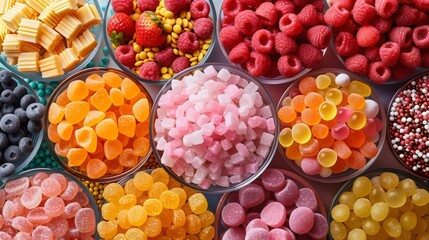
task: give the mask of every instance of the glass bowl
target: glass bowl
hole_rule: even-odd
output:
[[[14,175],[5,182],[4,183],[1,187],[3,189],[6,183],[23,177],[27,177],[30,178],[38,173],[54,174],[53,173],[64,175],[63,176],[69,181],[73,181],[78,185],[89,201],[88,206],[86,206],[90,208],[94,211],[96,222],[99,217],[100,213],[99,208],[93,196],[89,191],[87,187],[78,179],[74,176],[67,172],[63,170],[56,169],[40,168],[36,168],[28,170],[27,170]],[[93,235],[94,239],[98,239],[98,235],[96,231]]]
[[[109,68],[89,68],[76,73],[63,81],[54,91],[51,95],[48,101],[47,106],[47,110],[45,114],[45,118],[43,122],[43,127],[45,135],[45,140],[51,153],[54,157],[58,164],[66,170],[78,178],[102,183],[115,182],[132,173],[136,171],[142,167],[151,154],[152,150],[150,148],[146,156],[139,157],[138,162],[134,167],[128,169],[124,167],[124,171],[119,174],[113,174],[109,173],[100,178],[96,179],[92,179],[87,176],[86,172],[79,169],[79,167],[69,167],[67,159],[56,154],[55,149],[55,144],[49,140],[48,135],[48,128],[49,124],[48,115],[49,109],[52,103],[56,101],[60,94],[67,89],[70,83],[76,80],[80,80],[85,79],[89,76],[93,74],[101,75],[108,72],[115,73],[121,77],[122,79],[125,78],[131,79],[140,88],[140,92],[146,95],[149,102],[150,106],[153,106],[151,97],[149,93],[143,85],[131,76],[125,73],[115,69]]]
[[[76,65],[73,69],[68,71],[64,71],[64,74],[61,76],[49,78],[43,78],[41,73],[31,73],[19,72],[17,63],[11,64],[7,61],[4,51],[1,51],[0,56],[0,63],[4,66],[9,70],[22,77],[22,78],[26,78],[35,81],[43,82],[54,81],[61,81],[86,67],[89,63],[96,55],[101,45],[102,41],[102,27],[101,23],[91,28],[91,31],[94,35],[95,39],[98,43],[89,54]],[[102,15],[102,10],[100,4],[98,0],[86,0],[86,3],[94,5],[98,14],[103,22]],[[68,47],[65,41],[65,46]]]
[[[168,173],[182,184],[196,189],[201,192],[210,193],[222,193],[236,190],[248,184],[254,180],[267,168],[275,154],[277,142],[276,140],[278,135],[278,121],[276,117],[273,117],[275,127],[274,134],[274,140],[264,161],[259,167],[258,171],[242,181],[236,184],[232,184],[228,187],[224,187],[211,185],[208,189],[204,189],[193,183],[186,182],[183,177],[179,177],[171,168],[164,165],[161,160],[162,158],[163,152],[156,149],[157,144],[155,140],[156,136],[155,127],[155,120],[157,120],[157,111],[160,98],[171,89],[172,83],[173,80],[182,80],[187,76],[197,71],[203,70],[208,67],[213,66],[218,73],[222,69],[226,69],[231,73],[239,76],[257,85],[258,87],[258,91],[262,97],[265,106],[269,106],[272,113],[275,113],[275,107],[271,96],[264,86],[247,73],[239,69],[227,64],[217,63],[213,63],[211,64],[204,64],[199,66],[195,66],[188,69],[175,76],[175,78],[166,84],[160,91],[154,103],[150,118],[150,141],[156,157],[160,164]]]
[[[165,84],[169,79],[161,79],[158,81],[149,80],[140,78],[136,71],[137,71],[139,67],[136,67],[136,70],[133,70],[119,62],[116,58],[114,54],[115,50],[108,35],[107,30],[108,23],[107,19],[110,19],[115,13],[112,6],[112,0],[108,0],[107,7],[105,13],[105,17],[106,21],[104,21],[103,26],[103,34],[109,54],[111,58],[114,62],[121,70],[137,79],[142,82],[150,84],[161,85]],[[215,25],[216,10],[214,4],[212,0],[204,0],[209,3],[210,9],[209,17],[213,20],[213,29],[211,41],[209,46],[201,60],[197,65],[203,64],[207,61],[211,54],[213,50],[215,44],[216,32],[216,23]],[[151,48],[146,48],[149,50],[154,52]],[[131,40],[130,43],[134,43],[134,40]],[[137,12],[133,14],[138,14]],[[174,73],[174,75],[179,73]],[[145,51],[145,49],[142,50]]]
[[[235,192],[231,192],[223,194],[221,200],[220,200],[216,210],[215,221],[216,231],[215,240],[222,240],[223,234],[228,230],[228,226],[225,225],[222,221],[222,211],[225,206],[232,201],[236,201],[238,190]],[[276,169],[281,171],[287,179],[291,179],[297,184],[299,188],[307,188],[311,189],[314,193],[316,197],[318,205],[318,209],[317,212],[323,215],[327,220],[327,213],[321,198],[316,190],[313,186],[304,179],[298,175],[292,172],[282,169]]]
[[[429,90],[429,70],[412,78],[399,89],[394,95],[390,102],[388,110],[387,128],[388,130],[387,137],[388,143],[395,157],[409,172],[429,180],[429,164],[424,160],[429,158],[429,141],[428,136],[429,128],[427,129],[428,124],[424,122],[429,120],[429,115],[426,115],[426,120],[416,122],[414,121],[403,123],[400,116],[392,116],[393,111],[397,112],[396,107],[397,105],[401,103],[403,99],[398,95],[410,88],[415,89],[413,86],[413,82],[422,82],[426,84],[426,89]],[[402,124],[406,124],[412,126],[414,130],[409,131],[415,134],[419,132],[414,128],[420,128],[422,132],[422,138],[416,137],[416,140],[422,140],[425,145],[421,147],[415,145],[419,143],[411,140],[411,143],[417,143],[415,144],[396,144],[396,137],[401,141],[405,141],[402,134],[398,132],[396,119]],[[407,148],[404,146],[409,146],[413,151],[417,150],[422,152],[422,155],[416,155],[416,161],[419,161],[426,165],[426,169],[413,169],[413,166],[407,165],[400,156],[405,157],[399,148]],[[427,112],[427,102],[424,101],[420,104],[411,103],[401,106],[401,112],[412,114],[413,120],[422,115],[419,115],[414,112],[409,112],[410,108],[414,111],[424,112],[424,105]],[[426,141],[421,139],[426,137]],[[394,135],[398,133],[399,137]],[[407,150],[406,153],[411,152]],[[418,106],[418,108],[414,107]]]
[[[399,180],[402,180],[406,178],[412,179],[417,184],[415,185],[419,188],[425,189],[429,191],[429,186],[427,181],[424,181],[420,178],[418,178],[411,174],[403,171],[401,170],[389,168],[382,168],[378,169],[373,169],[365,172],[361,175],[360,176],[356,176],[348,181],[339,189],[334,198],[330,207],[330,210],[328,214],[328,224],[330,224],[333,220],[331,213],[332,210],[339,202],[340,195],[347,191],[351,191],[354,182],[357,178],[361,176],[365,176],[369,178],[377,177],[382,173],[386,172],[390,172],[396,174],[399,178]],[[328,239],[333,240],[329,230],[328,237]]]
[[[15,167],[15,173],[19,172],[27,166],[36,155],[41,145],[43,137],[43,131],[41,131],[37,134],[32,134],[32,138],[31,136],[33,142],[34,148],[30,154],[23,154],[21,158],[21,159],[14,163],[13,163]],[[24,81],[21,77],[13,72],[11,72],[12,78],[18,85],[22,85],[26,88],[28,93],[34,96],[37,103],[40,103],[40,100],[38,96],[34,90],[30,87],[28,83]],[[5,181],[11,176],[2,179],[0,180]]]
[[[382,122],[382,128],[379,134],[379,138],[376,144],[378,148],[377,154],[373,158],[367,159],[365,166],[358,170],[349,169],[341,173],[337,174],[333,174],[328,177],[323,177],[319,175],[310,175],[305,173],[296,163],[300,163],[289,159],[286,155],[285,150],[279,143],[278,148],[285,161],[287,165],[302,176],[317,182],[330,183],[342,182],[354,177],[362,173],[367,169],[374,163],[381,152],[383,145],[385,141],[386,131],[386,115],[383,104],[380,98],[374,88],[370,85],[368,85],[371,89],[371,95],[366,99],[372,99],[378,104],[379,108],[379,112],[377,116]],[[331,68],[322,69],[313,71],[306,75],[302,78],[292,83],[286,90],[280,99],[277,108],[277,110],[282,107],[282,103],[284,99],[292,94],[292,96],[296,95],[298,91],[298,86],[301,80],[305,77],[316,77],[321,74],[328,73],[332,73],[336,75],[344,73],[350,76],[351,81],[356,80],[365,83],[365,81],[359,80],[360,76],[347,71],[347,70]]]

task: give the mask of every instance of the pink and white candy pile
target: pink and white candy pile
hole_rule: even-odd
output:
[[[89,204],[89,200],[86,195],[76,182],[67,180],[62,174],[55,173],[49,174],[43,172],[39,172],[32,177],[24,177],[8,182],[3,189],[0,190],[0,205],[1,209],[0,222],[0,240],[7,240],[17,239],[24,240],[80,239],[90,240],[96,229],[96,220],[94,211]]]
[[[233,73],[222,67],[218,72],[212,65],[201,71],[196,71],[180,80],[173,79],[171,83],[171,89],[165,92],[159,99],[157,112],[157,118],[154,123],[155,133],[156,149],[163,152],[161,159],[162,164],[171,168],[174,173],[183,178],[186,182],[195,184],[205,190],[213,185],[224,187],[239,183],[256,173],[269,155],[273,148],[276,126],[270,105],[273,105],[261,96],[258,85]]]
[[[310,188],[300,188],[294,180],[290,179],[286,179],[285,175],[279,170],[275,169],[267,169],[263,174],[260,181],[256,181],[239,190],[238,197],[231,193],[228,204],[223,207],[221,215],[222,223],[229,229],[223,233],[222,240],[229,240],[233,239],[242,240],[275,240],[280,239],[284,240],[305,239],[325,239],[328,231],[328,224],[325,216],[317,212],[319,206],[316,195]]]

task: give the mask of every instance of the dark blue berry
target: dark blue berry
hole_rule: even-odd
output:
[[[1,107],[1,114],[5,115],[8,114],[13,114],[15,109],[15,106],[11,104],[3,104]]]
[[[4,163],[4,164],[0,166],[0,176],[1,178],[10,177],[15,171],[15,166],[11,163]]]
[[[7,162],[16,162],[20,160],[22,153],[17,145],[10,145],[9,148],[8,146],[4,152],[4,157]]]
[[[18,144],[22,138],[23,139],[26,135],[25,132],[21,129],[20,128],[17,132],[13,133],[9,133],[8,135],[8,139],[11,144],[15,144],[18,145]]]
[[[15,105],[17,100],[14,95],[12,90],[5,90],[1,93],[0,98],[0,100],[4,103],[9,104],[13,104]]]
[[[30,154],[34,148],[34,145],[32,139],[28,137],[23,137],[19,142],[19,149],[20,149],[22,153],[26,154]]]
[[[1,132],[0,133],[0,149],[4,149],[9,145],[9,141],[7,135],[5,133]]]
[[[30,120],[28,123],[27,128],[30,133],[35,134],[39,133],[40,132],[42,128],[42,124],[41,121],[36,121]]]
[[[14,114],[18,117],[21,122],[28,122],[29,120],[29,119],[26,114],[26,111],[24,109],[20,108],[16,108],[14,112]]]
[[[31,103],[26,109],[26,111],[27,117],[31,120],[37,121],[35,120],[40,120],[43,118],[45,109],[44,105],[40,103]]]
[[[20,103],[21,108],[26,110],[28,106],[32,103],[35,103],[36,102],[36,98],[32,95],[29,94],[25,95],[21,98]]]
[[[13,114],[7,114],[3,116],[0,121],[0,128],[3,132],[8,133],[13,133],[17,132],[20,128],[20,121],[18,117]]]
[[[1,72],[0,70],[0,83],[9,83],[13,81],[12,76],[10,72],[6,70],[2,70]]]
[[[28,93],[28,92],[25,86],[21,85],[17,86],[13,91],[13,93],[16,99],[20,99]]]
[[[4,90],[9,89],[9,90],[13,90],[17,87],[17,83],[14,81],[9,82],[11,83],[2,83],[2,86]]]

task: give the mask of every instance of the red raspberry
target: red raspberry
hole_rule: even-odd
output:
[[[252,36],[254,32],[255,32],[262,27],[261,26],[257,15],[251,10],[245,10],[238,13],[234,20],[234,23],[237,29],[243,34],[247,36]]]
[[[340,27],[346,23],[349,18],[350,14],[350,12],[348,10],[337,5],[332,5],[325,13],[324,18],[325,22],[335,28],[336,28]]]
[[[421,26],[414,28],[412,37],[415,45],[420,48],[429,48],[429,25],[425,25]]]
[[[358,46],[356,38],[350,33],[348,32],[341,32],[336,36],[334,45],[337,52],[340,56],[344,56],[346,57],[354,55],[358,52]]]
[[[247,70],[252,76],[257,77],[265,75],[270,68],[271,63],[271,59],[268,55],[259,53],[257,52],[252,52],[251,51],[249,60],[246,62],[246,66]]]
[[[411,26],[416,24],[419,19],[420,13],[419,15],[419,10],[408,5],[400,5],[398,9],[394,15],[394,20],[397,26]]]
[[[422,58],[422,62],[421,66],[424,68],[429,68],[429,50],[425,49],[427,50],[422,50],[421,53]]]
[[[302,31],[303,30],[303,26],[301,21],[298,17],[298,16],[292,13],[290,13],[285,15],[280,19],[279,24],[279,29],[288,36],[295,36],[299,35]]]
[[[258,8],[259,6],[263,1],[261,0],[238,0],[242,3],[247,6],[255,8]]]
[[[309,29],[308,30],[306,34],[308,41],[313,45],[320,49],[323,49],[327,47],[330,42],[331,38],[332,35],[330,30],[327,26],[323,25],[316,25],[318,26],[314,26]]]
[[[353,7],[355,3],[355,0],[332,0],[331,6],[336,5],[340,7],[349,11],[352,10]]]
[[[316,11],[322,13],[324,10],[324,1],[322,0],[310,0],[309,3],[309,4],[313,5],[316,9]]]
[[[157,81],[158,80],[161,78],[160,73],[160,71],[158,65],[154,62],[145,62],[140,68],[139,72],[139,77],[144,79],[147,80]]]
[[[389,41],[390,42],[386,42],[380,47],[379,52],[381,60],[382,63],[386,66],[394,66],[397,61],[400,55],[401,49],[398,43]]]
[[[320,12],[317,12],[317,23],[323,25],[327,25],[324,19],[324,14]]]
[[[224,16],[224,17],[221,21],[221,27],[223,28],[229,26],[233,26],[234,24],[234,18],[229,16]]]
[[[281,75],[278,69],[278,57],[275,57],[271,56],[272,59],[270,67],[266,74],[265,73],[264,77],[271,78],[275,78]]]
[[[224,0],[222,4],[222,10],[225,16],[228,16],[233,18],[240,12],[246,9],[245,5],[239,0]]]
[[[227,51],[231,50],[234,46],[243,41],[243,38],[241,34],[236,28],[235,26],[228,26],[221,29],[219,36],[220,41],[223,46]]]
[[[301,62],[303,67],[309,68],[313,68],[319,64],[323,58],[323,54],[321,50],[312,45],[307,43],[304,43],[300,45],[299,44],[296,54],[298,58],[299,58]]]
[[[381,49],[377,46],[373,46],[364,49],[364,54],[366,58],[367,58],[369,62],[373,62],[381,60],[380,59],[379,49]]]
[[[295,6],[291,1],[287,0],[278,0],[274,2],[274,5],[278,13],[279,18],[280,17],[289,13],[294,13],[295,11]]]
[[[303,25],[308,26],[313,26],[317,24],[317,12],[315,6],[308,4],[310,5],[306,5],[304,8],[303,7],[298,15]]]
[[[184,56],[180,56],[175,59],[172,64],[171,67],[175,73],[178,73],[190,67],[190,62],[188,58]]]
[[[302,8],[307,5],[308,1],[309,0],[291,0],[297,8]]]
[[[376,45],[380,38],[380,32],[374,27],[370,25],[364,25],[366,26],[362,26],[358,31],[356,37],[358,45],[362,47],[368,47]]]
[[[429,1],[425,0],[415,0],[413,1],[417,8],[425,11],[429,11]]]
[[[368,77],[372,80],[377,83],[381,83],[385,82],[390,78],[391,74],[391,72],[389,68],[384,65],[381,61],[377,61],[370,64],[369,69]]]
[[[369,68],[369,64],[367,59],[364,55],[360,54],[356,54],[352,56],[347,58],[346,59],[344,64],[346,69],[350,71],[355,73],[367,75]]]
[[[162,66],[170,66],[176,57],[176,56],[173,51],[173,48],[169,47],[159,52],[155,53],[155,58],[159,65]]]
[[[190,10],[189,10],[194,20],[200,18],[205,18],[209,15],[210,11],[210,7],[208,3],[204,0],[196,0],[192,2],[190,6]]]
[[[393,79],[397,80],[401,80],[409,77],[415,70],[414,68],[409,68],[399,63],[398,63],[391,67],[391,75]]]
[[[122,64],[125,66],[129,67],[133,67],[136,61],[135,60],[136,53],[134,51],[133,46],[129,45],[119,45],[115,50],[114,55],[115,53],[115,58]]]
[[[280,32],[275,35],[275,50],[281,55],[285,55],[292,52],[296,51],[297,47],[295,40],[289,37],[285,34],[281,32]]]
[[[408,27],[395,27],[391,29],[388,35],[390,40],[399,44],[401,48],[401,49],[408,48],[412,45],[412,29]]]
[[[132,13],[134,9],[133,8],[133,0],[112,0],[112,6],[113,10],[117,13],[121,12],[122,13],[128,14],[128,15]],[[158,6],[158,3],[155,5]]]
[[[371,25],[378,29],[381,34],[386,33],[391,29],[393,22],[394,21],[390,18],[384,18],[377,16],[376,16],[370,21],[370,25]]]
[[[258,7],[255,12],[258,17],[262,25],[267,26],[272,26],[276,25],[278,20],[277,11],[274,5],[270,2],[265,2],[261,4]]]
[[[417,22],[416,26],[427,25],[429,25],[429,17],[425,12],[421,11],[419,11],[419,20]]]
[[[354,35],[355,35],[358,29],[358,25],[356,25],[356,24],[351,18],[347,19],[346,23],[342,25],[342,26],[338,28],[333,28],[338,32],[348,32]]]
[[[229,60],[233,63],[240,64],[242,64],[248,61],[250,57],[250,53],[249,48],[246,43],[239,43],[230,51],[228,56]]]
[[[375,7],[378,14],[380,16],[384,18],[388,18],[390,17],[397,11],[398,7],[398,1],[396,0],[375,0]]]
[[[288,55],[281,56],[278,61],[277,64],[278,69],[281,75],[288,78],[296,75],[301,72],[302,66],[300,59],[295,55],[293,54],[286,54]]]
[[[275,38],[273,34],[269,31],[264,29],[260,29],[254,33],[252,37],[251,44],[252,48],[257,52],[261,53],[266,54],[271,52],[274,46]]]
[[[180,34],[178,39],[177,42],[178,49],[182,51],[184,53],[191,53],[199,49],[199,41],[198,37],[195,33],[191,32],[184,32]]]
[[[150,11],[155,11],[159,4],[159,1],[157,0],[138,0],[137,3],[138,8],[142,11],[142,12],[147,10]]]
[[[188,9],[189,5],[190,5],[190,1],[188,0],[164,0],[164,4],[166,9],[174,13],[175,14],[179,12],[180,10],[184,9]]]
[[[366,2],[368,0],[357,0],[351,12],[352,15],[354,20],[360,25],[364,25],[369,21],[377,14],[376,10],[374,6]]]
[[[193,29],[196,35],[201,39],[206,39],[211,37],[212,35],[214,26],[213,25],[212,19],[204,17],[205,18],[199,18],[194,21],[194,24]]]
[[[417,47],[413,46],[412,46],[410,50],[404,51],[403,51],[400,53],[399,62],[405,66],[409,68],[415,68],[421,66],[421,56],[420,51]]]

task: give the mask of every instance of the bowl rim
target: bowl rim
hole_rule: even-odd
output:
[[[291,179],[297,184],[299,188],[307,188],[311,189],[314,193],[317,199],[318,207],[316,213],[319,213],[324,216],[328,222],[328,214],[324,205],[322,199],[319,194],[313,186],[305,179],[294,172],[286,169],[272,168],[267,168],[269,169],[278,170],[282,172],[286,179]],[[222,196],[216,209],[215,218],[215,225],[216,229],[215,240],[221,240],[221,234],[226,231],[220,231],[222,223],[221,217],[221,213],[223,208],[225,204],[228,199],[233,193],[238,192],[238,191],[224,193]]]
[[[21,72],[15,67],[9,64],[4,58],[4,51],[0,51],[0,63],[4,66],[10,71],[25,78],[40,82],[56,82],[61,81],[73,75],[86,67],[91,60],[95,57],[103,41],[102,36],[101,28],[102,24],[97,24],[99,25],[94,26],[99,32],[98,36],[90,29],[94,36],[94,37],[98,43],[96,47],[82,60],[70,71],[65,71],[63,75],[56,77],[47,78],[43,78],[40,72],[38,73],[29,73]],[[88,0],[86,0],[86,4],[90,4],[94,4],[100,17],[103,23],[104,21],[103,17],[103,12],[100,6],[99,0],[92,0],[88,3]]]
[[[386,122],[387,128],[386,137],[388,141],[387,141],[392,153],[398,162],[400,162],[403,167],[410,173],[415,176],[428,180],[429,180],[429,176],[426,176],[420,173],[415,172],[401,160],[395,149],[393,147],[389,129],[392,127],[392,121],[390,121],[389,116],[392,106],[398,96],[404,89],[410,85],[412,81],[417,81],[426,76],[428,79],[423,81],[427,81],[429,84],[429,68],[428,70],[410,78],[395,92],[390,101],[387,110],[387,124]]]
[[[309,175],[303,172],[303,170],[295,164],[295,161],[288,158],[285,153],[285,149],[279,143],[278,148],[283,159],[286,163],[290,167],[295,171],[299,173],[304,177],[308,179],[312,180],[316,182],[327,183],[337,183],[346,181],[366,171],[377,160],[381,153],[385,143],[387,130],[386,124],[384,124],[387,120],[385,109],[380,97],[377,92],[373,86],[364,81],[360,80],[359,76],[347,70],[336,68],[322,68],[313,71],[302,77],[313,77],[317,75],[331,72],[335,74],[344,73],[350,76],[351,81],[358,81],[368,85],[371,89],[370,99],[374,100],[379,105],[379,111],[378,115],[380,119],[383,123],[383,127],[379,134],[379,139],[377,143],[378,150],[376,156],[368,160],[364,167],[358,170],[353,170],[349,169],[343,173],[337,174],[333,174],[326,178],[324,178],[318,175]],[[284,92],[280,98],[276,110],[281,108],[283,99],[286,98],[291,91],[297,88],[302,78],[292,83]]]
[[[169,80],[175,78],[173,77],[165,80],[161,79],[157,81],[147,80],[142,78],[134,72],[127,67],[120,63],[115,57],[111,42],[107,33],[107,29],[108,21],[104,20],[102,27],[102,32],[103,38],[106,44],[105,44],[108,50],[108,54],[114,62],[121,70],[129,75],[134,75],[137,80],[143,83],[154,85],[162,85],[166,84]],[[209,47],[206,51],[206,53],[200,62],[195,66],[199,66],[202,64],[206,63],[208,59],[211,55],[215,46],[216,38],[216,28],[215,19],[217,14],[216,9],[214,5],[213,0],[204,0],[210,4],[210,8],[209,17],[212,13],[213,29],[212,36],[212,40]],[[104,19],[108,19],[109,16],[115,13],[111,14],[110,12],[115,11],[111,8],[111,2],[114,0],[108,0],[106,5],[106,9],[104,12]],[[176,77],[180,72],[175,75]],[[182,71],[186,71],[188,69]]]
[[[150,132],[149,130],[150,138],[150,143],[157,161],[165,171],[177,181],[186,186],[197,190],[200,192],[210,194],[219,194],[236,190],[248,185],[261,175],[269,165],[273,159],[276,152],[278,142],[277,139],[279,132],[279,121],[275,114],[275,103],[271,95],[264,85],[251,76],[250,74],[234,66],[229,65],[225,63],[211,62],[191,67],[179,73],[165,84],[159,92],[154,102],[150,117]],[[262,163],[257,172],[241,182],[237,184],[230,185],[229,187],[223,187],[211,185],[208,189],[204,189],[192,183],[188,183],[181,178],[183,177],[178,177],[170,168],[161,163],[161,157],[160,152],[156,148],[156,144],[154,138],[154,123],[156,119],[158,104],[160,99],[164,93],[171,89],[171,85],[173,80],[184,77],[192,73],[196,70],[208,68],[206,67],[213,66],[214,68],[225,69],[235,71],[232,74],[240,75],[240,77],[244,78],[250,82],[252,82],[258,86],[258,91],[262,91],[261,96],[266,94],[266,98],[262,97],[266,105],[270,106],[275,124],[274,139],[271,147],[270,148],[270,152],[263,163]]]
[[[48,127],[50,124],[48,118],[49,113],[49,109],[51,105],[56,99],[59,94],[67,90],[68,86],[72,81],[79,80],[80,76],[84,75],[97,74],[108,72],[116,73],[123,78],[128,78],[139,86],[141,92],[145,94],[152,108],[154,103],[152,98],[145,86],[140,82],[135,79],[131,76],[119,70],[112,68],[104,68],[96,67],[94,68],[88,68],[75,73],[64,80],[58,86],[50,96],[47,102],[43,125],[44,138],[46,142],[51,154],[57,163],[64,169],[71,174],[83,179],[93,182],[106,183],[115,182],[132,173],[139,170],[144,164],[148,159],[152,153],[152,149],[151,147],[146,155],[147,156],[139,157],[139,162],[133,167],[119,174],[104,176],[100,178],[96,179],[92,179],[87,176],[87,174],[83,174],[75,170],[61,159],[66,159],[57,155],[54,148],[55,144],[49,140],[48,133]]]

